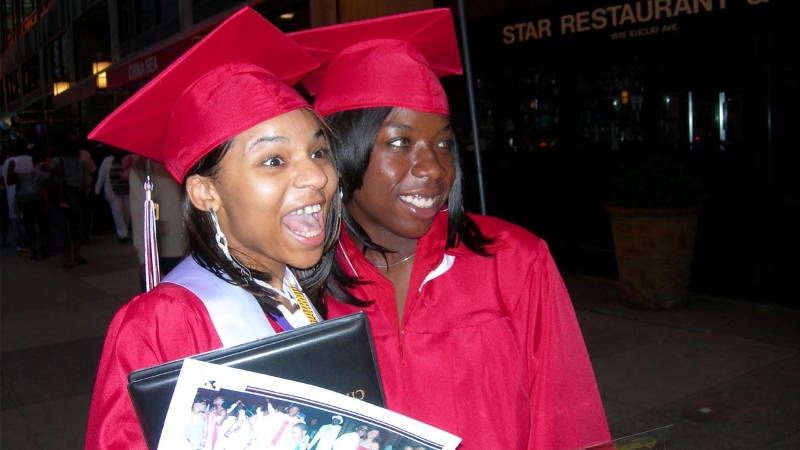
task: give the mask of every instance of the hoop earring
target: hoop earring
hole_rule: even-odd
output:
[[[249,269],[240,262],[230,253],[227,242],[227,238],[219,225],[218,218],[213,208],[209,208],[209,212],[215,231],[215,240],[218,247],[229,261],[233,263],[240,272],[241,276],[245,278],[248,282],[252,280],[252,275]]]

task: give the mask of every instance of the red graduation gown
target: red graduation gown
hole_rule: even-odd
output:
[[[192,258],[188,257],[169,273],[163,282],[150,291],[135,297],[116,313],[109,327],[101,356],[89,416],[85,446],[85,450],[135,450],[147,448],[127,390],[127,375],[133,371],[228,346],[235,345],[273,334],[280,328],[267,319],[254,297],[243,290],[218,278],[198,265]]]
[[[460,450],[509,449],[577,449],[611,439],[591,365],[569,295],[545,242],[522,227],[491,217],[471,215],[485,235],[495,237],[494,258],[479,257],[462,246],[444,252],[447,213],[440,213],[431,231],[419,240],[400,329],[393,285],[361,253],[345,234],[336,253],[343,267],[369,282],[354,289],[357,297],[376,301],[364,309],[369,317],[388,408],[453,433],[463,439]],[[328,298],[331,319],[360,309]]]
[[[111,450],[147,450],[146,444],[127,391],[127,376],[132,371],[223,347],[211,319],[202,301],[189,290],[171,283],[161,283],[148,293],[137,296],[119,310],[114,317],[108,330],[97,375],[90,411],[85,446],[86,450],[104,449]]]

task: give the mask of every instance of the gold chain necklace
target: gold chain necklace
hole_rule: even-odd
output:
[[[298,303],[304,314],[309,320],[312,325],[318,322],[306,297],[293,284],[289,283],[291,289]]]
[[[412,254],[408,256],[397,262],[391,264],[385,265],[383,265],[375,264],[376,267],[384,269],[390,268],[401,264],[412,259],[415,255],[415,253],[412,253]]]

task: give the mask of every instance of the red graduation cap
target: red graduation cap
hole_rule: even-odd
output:
[[[463,73],[451,10],[447,8],[433,9],[323,27],[289,34],[293,40],[321,62],[321,68],[303,80],[304,87],[314,96],[314,108],[322,117],[340,111],[370,107],[401,107],[426,112],[449,114],[447,98],[438,77]]]
[[[227,19],[137,92],[107,117],[87,137],[165,163],[172,176],[180,183],[188,170],[212,149],[234,136],[264,121],[296,109],[309,106],[300,94],[291,87],[320,64],[251,7],[244,7]]]

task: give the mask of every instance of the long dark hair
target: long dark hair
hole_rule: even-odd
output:
[[[274,315],[281,315],[277,308],[279,303],[274,292],[256,283],[254,279],[269,283],[272,277],[269,273],[254,270],[249,267],[250,277],[243,273],[239,266],[227,258],[218,247],[215,240],[215,229],[209,212],[198,209],[191,202],[186,193],[186,181],[192,175],[198,175],[215,179],[219,172],[219,164],[232,145],[232,138],[214,149],[205,156],[185,175],[181,192],[182,212],[185,224],[188,248],[197,263],[224,281],[243,288],[257,299],[263,310]],[[342,204],[339,196],[335,195],[330,206],[325,226],[325,238],[322,258],[317,264],[307,269],[294,268],[304,292],[324,318],[327,314],[327,308],[322,300],[327,278],[331,272],[335,257],[334,247],[339,238]],[[334,142],[330,129],[324,121],[314,113],[316,119],[329,146]],[[336,167],[334,152],[330,152]]]
[[[355,191],[363,186],[364,177],[375,143],[376,137],[383,123],[395,108],[389,107],[377,107],[338,112],[325,118],[337,138],[337,160],[340,176],[340,185],[345,205],[351,199]],[[445,249],[456,247],[460,243],[475,253],[487,257],[491,256],[487,248],[494,240],[484,235],[473,220],[466,214],[463,204],[464,189],[462,168],[457,143],[451,147],[451,154],[455,168],[455,179],[448,196],[448,229]],[[346,288],[360,284],[357,280],[345,275],[342,269],[335,266],[328,288],[334,296],[347,303],[364,305],[347,292]],[[373,242],[367,233],[349,214],[345,207],[341,213],[347,230],[368,249],[379,252],[385,256],[388,250]]]

